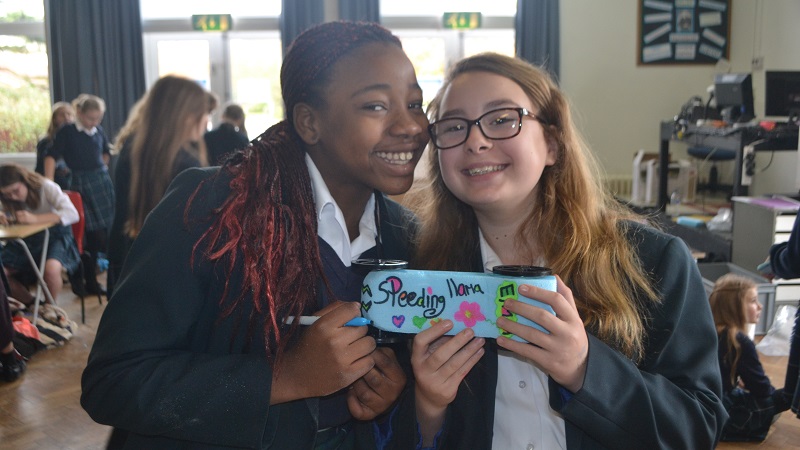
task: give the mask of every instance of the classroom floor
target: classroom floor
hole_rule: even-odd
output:
[[[57,304],[66,311],[70,319],[79,325],[72,339],[62,347],[40,351],[34,354],[28,364],[26,373],[18,380],[12,383],[0,382],[0,450],[47,450],[54,449],[87,450],[104,449],[110,428],[95,423],[80,406],[80,378],[95,336],[96,328],[106,304],[105,296],[101,306],[96,296],[85,297],[86,315],[86,324],[81,324],[80,299],[72,293],[67,284],[56,300]]]
[[[717,445],[717,450],[734,450],[747,449],[770,450],[793,450],[800,449],[800,419],[790,411],[783,413],[771,428],[767,438],[762,442],[749,443],[731,442],[724,442]],[[768,356],[760,354],[762,364],[773,385],[777,387],[782,387],[784,379],[788,357],[782,356]],[[757,342],[760,337],[756,337]]]
[[[73,338],[63,347],[41,351],[35,354],[29,362],[27,371],[21,379],[13,383],[0,382],[0,450],[91,450],[104,449],[111,428],[94,423],[80,406],[80,377],[95,337],[95,332],[106,303],[99,305],[96,297],[86,297],[86,324],[80,324],[80,301],[67,286],[58,296],[57,302],[79,326]],[[716,449],[800,450],[800,419],[787,412],[782,415],[772,428],[766,440],[761,443],[721,443]],[[775,384],[782,385],[788,357],[761,356],[767,373]]]

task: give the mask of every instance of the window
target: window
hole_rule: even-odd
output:
[[[216,125],[224,105],[231,101],[242,106],[245,111],[248,136],[253,138],[275,123],[283,119],[283,106],[280,90],[279,73],[282,60],[282,50],[278,26],[278,17],[281,12],[281,2],[257,0],[230,0],[223,3],[216,0],[140,0],[143,24],[146,82],[149,87],[160,77],[170,73],[183,75],[195,80],[219,97],[221,104],[212,118]],[[233,21],[232,29],[227,32],[203,32],[192,30],[190,18],[193,14],[231,14]]]
[[[415,67],[419,84],[422,88],[425,107],[430,103],[442,84],[447,67],[464,57],[486,51],[492,51],[514,56],[515,52],[515,39],[514,18],[516,14],[516,0],[442,0],[435,2],[424,0],[381,0],[380,10],[382,24],[393,31],[402,41],[404,50]],[[481,12],[481,28],[469,30],[444,29],[444,12]],[[415,172],[415,177],[420,178],[427,170],[427,159],[423,158],[417,166]]]
[[[404,49],[414,65],[417,72],[418,80],[423,89],[425,104],[429,103],[441,85],[447,66],[467,56],[486,51],[492,51],[513,56],[515,52],[514,16],[516,15],[516,0],[495,0],[488,2],[481,0],[444,0],[436,2],[425,0],[405,0],[401,2],[390,0],[381,0],[381,23],[392,31],[402,40]],[[468,30],[444,29],[443,16],[445,12],[480,12],[482,17],[481,28]]]
[[[235,17],[278,17],[281,12],[281,1],[273,0],[266,1],[262,0],[227,0],[223,2],[216,0],[140,0],[140,12],[143,20],[151,19],[184,18],[196,14],[230,14]]]
[[[517,8],[517,0],[494,0],[490,2],[483,0],[441,0],[434,2],[427,0],[403,0],[402,2],[394,0],[381,0],[380,5],[381,16],[431,16],[440,17],[445,12],[480,12],[485,15],[492,16],[506,16],[515,17]]]
[[[3,0],[0,4],[0,153],[35,152],[38,139],[46,131],[50,117],[50,103],[48,63],[45,38],[43,2],[36,2],[28,0]]]

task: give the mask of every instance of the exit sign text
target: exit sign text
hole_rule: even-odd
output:
[[[481,27],[481,13],[477,12],[452,12],[443,14],[443,24],[445,28],[452,29],[476,29]]]

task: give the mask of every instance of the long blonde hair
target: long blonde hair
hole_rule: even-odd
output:
[[[625,234],[628,220],[640,219],[609,196],[600,184],[595,160],[574,126],[568,102],[546,72],[521,60],[493,53],[485,53],[461,60],[449,72],[443,86],[428,108],[431,121],[437,120],[444,92],[457,76],[471,72],[485,72],[500,75],[517,83],[539,110],[538,114],[548,125],[543,126],[547,142],[557,155],[555,164],[545,168],[538,185],[537,207],[528,212],[515,237],[520,247],[533,255],[536,247],[547,263],[573,290],[579,312],[586,326],[602,340],[637,362],[642,358],[646,332],[644,312],[645,302],[655,302],[659,299]],[[423,224],[418,237],[417,266],[440,270],[472,270],[469,264],[479,245],[478,224],[472,208],[458,199],[447,189],[441,174],[437,149],[431,144],[428,149],[430,169],[425,183],[418,183],[406,199]]]
[[[129,237],[136,238],[147,215],[161,199],[173,177],[173,165],[181,148],[188,144],[191,129],[198,126],[201,120],[208,112],[206,91],[195,82],[187,78],[172,75],[168,75],[159,79],[145,95],[143,102],[136,105],[131,153],[131,184],[129,192],[129,210],[125,230]]]
[[[130,108],[127,119],[125,123],[118,133],[114,143],[114,151],[121,151],[124,146],[125,146],[126,142],[134,136],[136,131],[139,127],[142,120],[142,107],[147,98],[147,94],[145,94]]]
[[[60,113],[65,110],[74,118],[75,114],[75,111],[71,103],[61,101],[55,103],[52,108],[51,119],[47,131],[47,137],[51,142],[54,141],[56,133],[60,128],[62,126],[56,123],[56,119],[59,114]]]
[[[82,114],[91,111],[98,110],[102,113],[105,113],[106,109],[106,105],[103,99],[92,94],[82,93],[71,102],[74,110]]]
[[[730,376],[731,385],[736,386],[736,368],[741,355],[741,347],[736,337],[739,332],[744,332],[747,324],[746,304],[748,291],[756,287],[755,282],[743,276],[730,273],[718,278],[709,297],[711,309],[718,335],[727,341],[729,351],[724,357],[730,365],[731,369]]]

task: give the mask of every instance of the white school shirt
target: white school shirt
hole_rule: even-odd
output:
[[[566,449],[565,425],[563,418],[549,407],[548,376],[528,359],[502,349],[498,349],[498,370],[495,403],[492,448],[508,450],[537,450]],[[492,267],[502,264],[495,252],[487,243],[482,233],[479,232],[481,251],[485,272],[491,272]]]
[[[59,216],[61,225],[68,226],[78,222],[80,218],[77,210],[69,198],[56,183],[43,177],[42,180],[42,186],[39,193],[40,199],[39,206],[33,210],[26,205],[25,209],[30,212],[37,215],[49,213],[54,213]]]
[[[364,252],[375,246],[376,227],[374,218],[375,198],[374,193],[368,201],[359,223],[359,236],[351,241],[342,211],[331,194],[320,173],[310,156],[306,154],[305,159],[311,180],[312,190],[314,197],[318,223],[318,235],[332,248],[347,267]]]
[[[77,121],[74,122],[77,130],[80,132],[84,132],[86,134],[90,136],[94,136],[97,132],[97,127],[93,127],[90,129],[85,128],[78,119]]]

